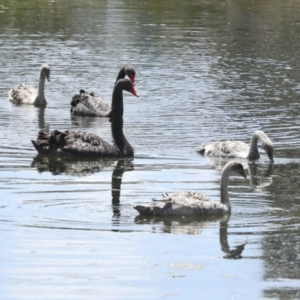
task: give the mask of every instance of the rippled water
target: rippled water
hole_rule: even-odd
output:
[[[0,85],[0,182],[1,194],[0,227],[2,244],[0,254],[1,273],[0,280],[1,299],[219,299],[296,299],[300,298],[300,256],[299,221],[300,213],[299,130],[299,44],[300,4],[294,1],[196,1],[183,2],[141,1],[56,1],[36,0],[32,2],[4,0],[0,5],[0,58],[1,64]],[[93,132],[110,141],[110,124],[107,119],[70,117],[70,99],[81,88],[99,93],[109,101],[118,69],[129,62],[137,69],[136,86],[140,99],[125,93],[124,129],[126,137],[135,148],[135,160],[71,160],[38,156],[30,141],[36,137],[39,130],[74,129]],[[249,181],[233,176],[229,183],[233,211],[229,220],[194,218],[140,218],[132,205],[147,202],[165,192],[189,190],[200,191],[217,201],[219,197],[219,178],[224,161],[207,159],[195,152],[200,143],[231,138],[248,142],[253,132],[258,129],[266,131],[275,145],[275,165],[270,165],[264,152],[258,162],[243,162],[248,171]],[[46,84],[47,109],[13,105],[7,101],[8,90],[25,80],[27,84],[36,85],[40,65],[45,62],[51,66],[51,82]],[[227,259],[229,251],[246,242],[241,259]]]

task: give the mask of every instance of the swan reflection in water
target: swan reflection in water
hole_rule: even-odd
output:
[[[273,181],[273,169],[274,165],[272,164],[264,165],[260,165],[253,163],[248,163],[248,167],[250,178],[250,185],[256,190],[262,190],[266,187],[272,185]]]
[[[39,108],[38,108],[37,114],[38,118],[38,126],[39,130],[43,130],[44,131],[49,132],[49,127],[50,127],[48,123],[45,122],[45,108],[43,107]]]
[[[226,255],[222,257],[229,259],[238,259],[242,258],[242,252],[243,252],[248,241],[245,241],[245,242],[234,247],[234,249],[230,249],[230,247],[228,241],[228,228],[229,216],[227,219],[223,220],[220,221],[219,236],[220,243],[221,247],[221,249]]]
[[[39,173],[50,171],[53,175],[66,174],[72,176],[88,176],[98,172],[100,172],[107,168],[111,168],[117,160],[109,158],[97,159],[79,158],[69,157],[49,156],[38,154],[34,159],[31,166],[36,168]],[[118,160],[113,170],[112,175],[112,203],[114,207],[114,215],[120,215],[120,211],[116,208],[120,203],[120,197],[121,189],[122,177],[125,171],[129,171],[134,169],[133,164],[133,158],[123,158]]]
[[[120,217],[121,215],[119,208],[120,204],[120,199],[121,189],[122,179],[124,172],[134,170],[133,159],[131,158],[121,158],[123,159],[119,159],[116,165],[112,174],[112,195],[113,215],[115,217]],[[116,223],[114,220],[114,225],[116,225]]]
[[[250,185],[256,190],[260,190],[260,191],[269,186],[272,185],[273,181],[273,173],[274,165],[275,164],[271,163],[264,164],[252,161],[253,162],[249,162],[245,160],[241,159],[242,160],[238,160],[243,166],[245,170],[248,170],[248,173],[250,181]],[[229,160],[228,159],[213,157],[206,157],[210,165],[214,166],[217,170],[222,170],[225,165]]]
[[[150,216],[140,215],[135,218],[135,224],[149,224],[153,225],[152,231],[153,233],[160,232],[175,234],[196,235],[200,235],[205,228],[209,226],[209,222],[219,221],[219,238],[221,249],[225,254],[222,258],[231,259],[238,259],[242,258],[242,252],[244,251],[245,247],[248,242],[246,241],[243,243],[238,245],[231,249],[228,242],[228,224],[231,217],[228,215],[220,217],[214,216],[157,216]]]
[[[83,116],[71,115],[71,119],[72,125],[74,128],[78,128],[95,129],[103,128],[106,126],[107,122],[107,118],[91,118]],[[109,135],[111,131],[110,126],[109,125],[108,130]]]
[[[114,159],[96,159],[69,157],[61,157],[53,155],[46,155],[38,154],[34,159],[31,166],[36,168],[40,174],[41,173],[49,171],[54,175],[66,174],[72,176],[86,176],[91,175],[95,173],[103,171],[104,169],[112,166],[116,160]]]

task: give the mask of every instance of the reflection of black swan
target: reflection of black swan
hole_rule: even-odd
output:
[[[44,93],[45,79],[46,77],[49,82],[50,80],[50,69],[49,65],[45,64],[44,63],[41,67],[40,71],[38,89],[22,84],[17,88],[14,88],[9,91],[9,101],[10,101],[16,104],[29,104],[37,106],[46,106],[47,102]]]
[[[73,96],[71,103],[71,113],[74,115],[86,116],[101,117],[111,117],[111,106],[98,95],[97,95],[92,92],[87,94],[84,90],[80,90],[80,93]],[[115,84],[119,81],[118,80],[123,78],[127,75],[132,83],[134,83],[135,77],[135,70],[132,66],[128,65],[122,68],[121,68],[118,74]]]
[[[267,154],[271,162],[273,162],[273,145],[271,141],[267,135],[262,131],[256,131],[252,136],[250,141],[250,145],[247,144],[241,141],[225,141],[208,144],[202,144],[199,149],[198,152],[206,156],[216,157],[237,158],[245,158],[251,160],[255,160],[260,158],[260,156],[257,145],[258,139],[260,139],[262,143],[262,147]]]
[[[129,158],[125,159],[119,159],[112,174],[112,203],[115,205],[119,205],[120,196],[122,179],[123,175],[125,171],[129,171],[134,169],[132,161],[133,160]]]
[[[112,108],[111,127],[114,145],[108,143],[96,135],[94,134],[77,131],[71,131],[59,132],[57,129],[50,134],[43,132],[39,132],[37,140],[32,140],[33,145],[40,154],[70,155],[85,156],[108,157],[114,157],[133,156],[134,152],[132,147],[123,134],[123,90],[130,92],[134,95],[138,96],[131,81],[127,79],[120,79],[117,83],[114,88],[112,99]]]
[[[111,167],[115,162],[115,158],[110,159],[106,158],[101,159],[93,157],[92,158],[86,157],[77,157],[73,156],[63,157],[51,155],[46,155],[38,154],[33,160],[31,166],[37,169],[39,173],[50,172],[54,175],[66,174],[70,176],[88,176],[98,172],[102,171],[106,168]]]
[[[160,200],[155,200],[154,202],[142,205],[138,205],[134,207],[141,215],[153,215],[157,216],[162,215],[220,215],[232,212],[231,211],[231,206],[228,194],[228,184],[230,173],[233,171],[246,178],[246,175],[243,167],[241,163],[233,161],[226,164],[222,171],[220,187],[220,202],[214,202],[204,195],[196,192],[183,192],[171,194],[163,193],[164,198]]]
[[[123,159],[119,159],[116,165],[112,174],[112,184],[111,188],[112,198],[112,202],[113,216],[118,218],[113,218],[113,224],[116,225],[120,225],[119,222],[119,217],[121,216],[120,207],[120,198],[121,190],[122,178],[125,171],[130,171],[134,169],[133,164],[133,162],[131,158],[121,158]]]

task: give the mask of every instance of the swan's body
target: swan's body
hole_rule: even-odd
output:
[[[57,130],[50,133],[39,132],[37,140],[33,141],[32,142],[37,151],[41,154],[70,155],[83,156],[110,157],[114,157],[133,156],[134,152],[132,147],[126,139],[123,133],[123,90],[130,91],[133,95],[138,96],[131,82],[127,79],[120,79],[115,85],[112,98],[112,110],[113,112],[111,120],[111,127],[114,144],[113,146],[101,138],[94,134],[77,131],[69,131],[61,132]]]
[[[266,134],[262,131],[256,131],[252,136],[250,141],[250,145],[247,144],[241,141],[224,141],[208,144],[202,144],[199,149],[198,152],[206,156],[216,157],[235,158],[245,158],[251,160],[255,160],[260,158],[260,156],[257,145],[259,139],[262,143],[262,148],[264,149],[268,156],[271,162],[273,162],[273,145],[271,141]]]
[[[37,89],[33,87],[22,84],[17,88],[14,88],[9,91],[9,101],[10,101],[16,104],[28,104],[38,106],[45,106],[47,105],[47,101],[45,97],[44,90],[45,83],[45,79],[46,77],[49,82],[50,80],[50,69],[49,65],[45,64],[41,66],[39,78],[38,89]]]
[[[182,192],[169,194],[164,192],[163,199],[154,200],[154,202],[142,205],[138,205],[134,207],[141,215],[167,216],[190,215],[223,215],[231,212],[231,206],[228,194],[228,182],[231,171],[235,171],[246,179],[246,175],[243,166],[239,162],[231,161],[224,166],[221,177],[220,190],[220,202],[211,201],[208,197],[200,193],[194,192]]]
[[[99,117],[110,117],[111,115],[111,105],[109,104],[105,101],[98,95],[97,95],[92,92],[87,94],[84,90],[80,90],[80,94],[75,95],[72,100],[71,103],[71,113],[74,115],[86,116]]]
[[[88,93],[83,90],[80,90],[80,93],[73,96],[71,103],[71,113],[74,115],[86,116],[101,117],[111,117],[111,106],[100,96],[92,92]],[[116,79],[115,85],[118,81],[118,80],[123,78],[127,75],[132,83],[134,83],[135,77],[135,70],[132,66],[128,65],[122,68],[121,68]]]

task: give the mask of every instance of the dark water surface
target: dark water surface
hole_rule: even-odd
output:
[[[122,1],[46,0],[24,1],[2,0],[0,4],[0,129],[0,186],[1,190],[0,217],[1,246],[0,257],[0,299],[221,299],[300,299],[300,183],[299,68],[300,2],[290,0],[282,1],[173,1]],[[128,62],[136,67],[136,86],[140,99],[125,93],[124,129],[126,137],[135,148],[135,160],[70,160],[38,156],[30,141],[36,137],[39,130],[74,129],[93,132],[111,141],[110,124],[107,119],[71,117],[69,104],[72,96],[81,88],[99,93],[110,102],[114,80],[119,69]],[[195,151],[202,142],[232,138],[248,142],[254,130],[264,130],[273,141],[275,148],[275,164],[271,166],[264,152],[259,161],[246,164],[249,180],[233,176],[229,187],[233,211],[229,220],[194,218],[140,218],[132,205],[148,202],[162,193],[188,190],[201,191],[215,200],[219,200],[219,182],[223,161],[205,159]],[[51,82],[46,84],[47,109],[41,109],[29,106],[14,106],[6,100],[9,89],[24,81],[36,86],[41,63],[48,63],[51,68]],[[240,259],[227,259],[229,251],[248,241]]]

